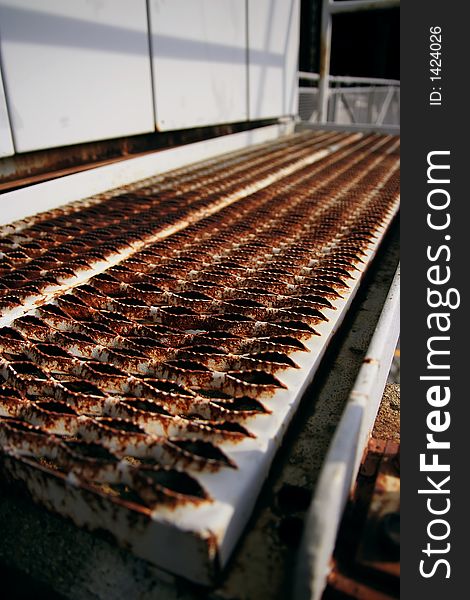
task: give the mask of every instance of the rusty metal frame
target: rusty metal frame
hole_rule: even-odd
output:
[[[105,527],[123,544],[132,549],[138,555],[168,570],[201,583],[209,583],[217,572],[218,568],[226,563],[243,527],[246,523],[274,455],[282,440],[283,434],[316,370],[328,343],[338,328],[382,239],[398,208],[398,196],[393,191],[392,202],[379,226],[373,230],[361,257],[350,274],[348,291],[331,299],[331,305],[323,310],[327,319],[316,324],[317,333],[303,342],[310,352],[293,352],[290,357],[301,369],[287,369],[278,376],[281,384],[269,397],[270,418],[265,420],[257,416],[250,420],[249,430],[255,437],[247,436],[236,444],[222,440],[219,447],[239,469],[227,469],[216,473],[208,471],[196,474],[197,481],[213,501],[189,506],[184,504],[168,507],[160,506],[153,510],[128,517],[129,507],[116,502],[111,510],[102,496],[71,474],[65,477],[51,474],[47,467],[42,468],[35,465],[34,476],[29,476],[31,466],[26,457],[6,458],[3,462],[3,468],[8,477],[22,481],[38,501],[55,510],[70,517],[79,525],[85,525],[93,529]],[[324,158],[341,149],[347,152],[347,143],[364,144],[369,148],[358,154],[371,157],[369,170],[378,165],[381,157],[375,158],[377,149],[386,142],[388,155],[396,152],[398,141],[379,139],[363,139],[362,134],[337,136],[324,137],[325,149],[294,161],[291,167],[281,168],[275,176],[269,177],[242,191],[244,197]],[[228,197],[212,209],[197,213],[192,222],[213,215],[239,200],[240,196]],[[143,248],[144,244],[113,259],[115,265]],[[398,160],[394,155],[391,174],[396,172]],[[4,325],[8,325],[17,315],[7,315]],[[82,282],[82,278],[66,289],[72,289]],[[98,262],[98,274],[106,268]],[[372,193],[379,193],[380,186],[374,189]],[[169,237],[174,229],[165,233]],[[164,236],[149,240],[156,241]],[[184,229],[186,222],[178,230]]]
[[[302,121],[295,124],[295,131],[320,131],[318,130],[327,131],[350,132],[375,133],[382,133],[390,135],[399,135],[400,131],[400,126],[396,125],[358,124],[349,124],[347,125],[329,122],[320,124]]]
[[[0,226],[13,221],[78,200],[124,185],[130,184],[144,178],[168,171],[172,169],[182,168],[198,161],[210,160],[224,153],[237,151],[247,147],[269,141],[292,132],[294,127],[293,122],[285,122],[222,136],[164,150],[159,150],[123,160],[111,164],[90,169],[86,171],[61,177],[45,182],[2,194],[0,200]]]

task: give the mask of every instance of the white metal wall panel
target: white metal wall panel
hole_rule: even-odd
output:
[[[0,0],[0,39],[4,81],[16,151],[26,151],[146,132],[154,129],[146,2],[141,0]]]
[[[14,150],[6,102],[1,71],[0,74],[0,157],[7,156],[14,154]]]
[[[297,75],[300,17],[300,0],[248,0],[249,80],[249,116],[250,120],[297,114]]]
[[[247,120],[246,8],[246,0],[150,0],[150,13],[157,127],[160,131]]]

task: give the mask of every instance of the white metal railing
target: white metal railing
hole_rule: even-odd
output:
[[[330,67],[333,15],[339,14],[399,7],[400,0],[351,0],[345,3],[333,0],[322,0],[322,9],[320,39],[320,73],[299,72],[299,78],[311,82],[315,82],[318,86],[307,86],[299,88],[299,113],[302,121],[310,123],[348,125],[373,125],[378,128],[387,125],[398,129],[400,97],[399,81],[364,77],[334,76],[330,75]],[[369,86],[360,90],[348,86]]]
[[[340,2],[332,0],[323,0],[322,5],[321,30],[320,33],[320,62],[319,85],[318,110],[318,120],[322,122],[327,120],[328,102],[328,92],[330,72],[331,44],[332,34],[332,20],[333,14],[338,14],[398,7],[400,3],[399,0],[352,0],[348,2]]]
[[[393,86],[400,85],[400,80],[368,77],[344,76],[335,76],[330,74],[328,77],[329,82],[332,83],[359,84],[361,83],[369,85],[388,85]],[[298,73],[299,79],[314,81],[319,81],[320,77],[320,74],[311,72],[299,71]]]
[[[340,125],[369,125],[399,127],[400,107],[400,84],[399,80],[365,77],[339,76],[329,75],[328,80],[326,111],[321,119],[319,85],[320,75],[316,73],[299,72],[299,115],[302,122],[317,123],[332,123]]]

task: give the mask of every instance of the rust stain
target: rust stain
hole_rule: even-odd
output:
[[[303,342],[318,334],[316,327],[326,320],[335,300],[347,293],[351,278],[395,204],[399,180],[391,172],[392,158],[386,153],[397,141],[384,139],[380,163],[376,153],[367,153],[377,142],[377,136],[364,137],[356,154],[351,136],[351,152],[339,157],[333,155],[306,166],[247,196],[207,217],[194,219],[209,208],[335,140],[349,139],[343,134],[303,135],[247,154],[247,158],[223,159],[216,166],[153,180],[59,208],[0,229],[0,316],[20,306],[30,297],[40,296],[36,307],[0,330],[0,452],[61,479],[73,475],[82,487],[102,500],[144,514],[161,505],[170,508],[213,501],[198,481],[197,472],[238,468],[230,456],[230,447],[251,437],[250,420],[270,418],[269,397],[284,387],[283,373],[298,367],[291,355],[308,350]],[[92,267],[125,251],[129,257],[95,275]],[[188,226],[155,242],[160,231],[183,222]],[[208,543],[217,554],[216,541],[209,537]],[[69,284],[81,275],[81,284]]]

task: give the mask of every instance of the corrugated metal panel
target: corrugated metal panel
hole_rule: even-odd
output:
[[[169,2],[150,0],[150,12],[157,126],[159,130],[180,129],[206,125],[247,120],[246,25],[246,4],[244,0],[173,0]]]
[[[154,129],[146,5],[145,0],[102,0],[93,2],[50,0],[0,0],[0,38],[4,80],[8,90],[9,111],[16,150],[20,152],[147,132]]]

